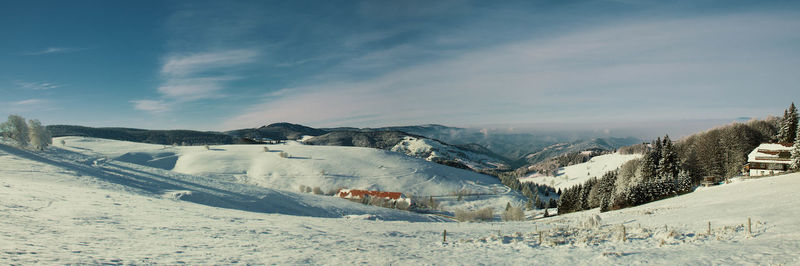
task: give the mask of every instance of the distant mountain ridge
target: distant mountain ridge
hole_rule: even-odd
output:
[[[280,123],[275,123],[257,128],[232,130],[224,132],[226,134],[242,138],[247,138],[257,140],[263,139],[280,140],[295,140],[307,135],[310,136],[319,136],[331,132],[324,129],[318,129],[296,124],[282,122]]]
[[[373,148],[395,151],[414,157],[422,158],[430,161],[455,167],[479,171],[490,169],[499,169],[506,170],[510,168],[509,163],[503,157],[495,155],[490,151],[476,144],[459,147],[421,136],[400,131],[378,130],[346,130],[344,131],[335,131],[305,140],[304,144],[315,145],[342,146],[353,146]]]
[[[352,146],[374,148],[401,152],[408,155],[451,166],[479,171],[487,170],[498,171],[505,171],[532,165],[553,157],[571,153],[591,150],[598,151],[607,151],[642,142],[635,138],[602,138],[584,139],[566,134],[526,133],[511,133],[492,130],[451,127],[435,124],[411,126],[398,126],[375,128],[354,128],[350,127],[328,128],[316,128],[285,122],[279,122],[256,128],[240,129],[223,132],[206,132],[186,130],[151,130],[127,128],[95,128],[78,126],[56,125],[46,127],[55,136],[83,136],[169,145],[173,144],[186,145],[258,143],[269,140],[296,140],[306,137],[305,143],[311,145]]]
[[[53,137],[72,136],[81,136],[146,143],[169,145],[175,144],[182,145],[224,144],[244,144],[253,142],[246,139],[238,138],[230,135],[218,132],[207,132],[187,130],[153,130],[129,128],[113,127],[98,128],[70,125],[49,125],[45,128],[50,132]]]

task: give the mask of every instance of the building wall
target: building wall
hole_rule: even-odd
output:
[[[750,169],[750,176],[763,176],[776,174],[781,173],[786,171],[780,170],[776,170],[756,169]]]

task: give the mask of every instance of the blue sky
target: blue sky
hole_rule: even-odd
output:
[[[436,123],[458,126],[500,125],[602,128],[657,124],[661,121],[730,121],[742,117],[761,117],[780,113],[792,101],[800,101],[800,5],[795,1],[557,1],[411,1],[1,1],[0,11],[0,114],[18,114],[50,124],[217,130],[252,127],[283,121],[319,126],[375,126]]]

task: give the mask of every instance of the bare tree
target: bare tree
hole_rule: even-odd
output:
[[[29,135],[30,144],[32,148],[38,150],[42,150],[46,147],[52,144],[52,139],[49,133],[43,125],[37,120],[33,119],[28,121]]]

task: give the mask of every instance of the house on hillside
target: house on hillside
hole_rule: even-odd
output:
[[[362,200],[367,196],[375,198],[382,198],[393,204],[402,203],[411,204],[411,199],[407,197],[400,192],[374,191],[367,190],[345,189],[340,189],[336,194],[336,196],[347,199],[356,200]]]
[[[748,162],[745,168],[749,173],[750,176],[761,176],[774,174],[787,171],[791,163],[790,155],[792,144],[790,143],[763,143],[748,154]]]

